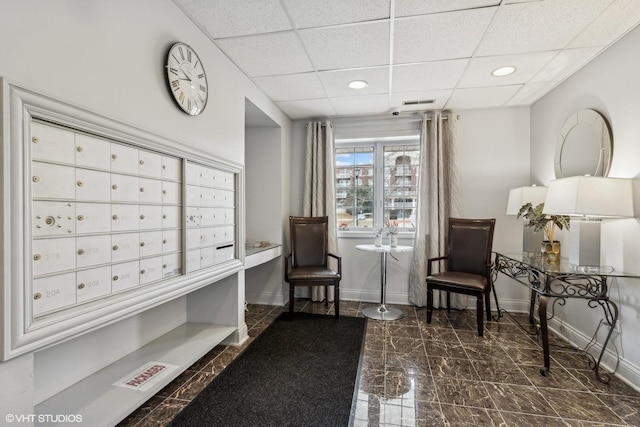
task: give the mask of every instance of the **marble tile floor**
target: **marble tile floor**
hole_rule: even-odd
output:
[[[405,312],[403,319],[383,322],[369,319],[351,423],[354,427],[373,426],[640,426],[640,394],[614,376],[608,385],[597,381],[585,358],[556,338],[551,337],[551,370],[547,377],[541,376],[542,352],[538,338],[521,331],[509,316],[486,324],[485,337],[477,337],[474,311],[435,311],[431,325],[426,323],[425,309],[407,306],[393,306]],[[250,339],[243,347],[217,346],[121,423],[120,427],[165,426],[178,413],[264,330],[286,307],[249,305],[246,318]],[[307,301],[296,301],[296,311],[333,314],[333,307]],[[362,309],[374,304],[343,301],[341,305],[341,316],[362,316]],[[518,314],[517,319],[526,325],[526,316]]]

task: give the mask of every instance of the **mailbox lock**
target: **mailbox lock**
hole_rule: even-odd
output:
[[[115,251],[118,250],[118,245],[114,245],[112,249]]]
[[[145,215],[140,215],[140,219],[144,220],[145,219]]]
[[[40,254],[35,254],[33,258],[36,261],[40,260],[42,258]]]
[[[82,255],[86,252],[85,251],[84,249],[79,249],[77,253],[79,254],[77,255]]]
[[[84,220],[84,216],[82,215],[78,215],[77,219],[80,221],[83,221]]]
[[[32,182],[36,182],[36,183],[40,181],[40,178],[37,176],[33,176],[32,180],[34,181]]]
[[[85,288],[85,284],[84,283],[80,283],[78,286],[78,289],[83,289]]]
[[[77,184],[80,188],[81,187],[84,185],[83,180],[82,182],[81,180],[77,182]]]
[[[52,216],[48,216],[45,220],[45,224],[51,226],[55,224],[55,220]]]
[[[146,271],[144,269],[140,271],[141,276],[143,273],[144,275]]]
[[[78,146],[77,149],[78,152],[83,152],[83,148],[82,146]]]
[[[162,169],[165,170],[166,169],[166,165],[162,165]]]
[[[34,294],[34,299],[37,300],[41,298],[42,296],[42,294],[41,293],[38,293]]]
[[[111,156],[113,160],[116,160],[118,158],[117,154],[112,154],[112,156]]]
[[[118,276],[116,275],[117,276],[113,276],[112,280],[115,281],[119,280],[118,279]]]
[[[114,214],[112,217],[113,220],[117,220],[118,218],[118,216]]]
[[[33,143],[37,143],[35,144],[39,143],[39,138],[36,136],[35,135],[32,139]]]
[[[163,190],[162,192],[163,194],[167,194],[167,190]]]
[[[164,239],[163,242],[163,244],[166,244],[167,243],[167,239]]]
[[[140,247],[144,247],[145,246],[145,242],[140,242]]]
[[[144,192],[144,187],[141,187],[140,190],[140,192]]]
[[[165,213],[163,216],[163,219],[167,219],[167,215]]]
[[[144,160],[139,160],[139,164],[142,165],[144,165]]]
[[[113,184],[112,187],[113,190],[117,190],[118,186],[115,184]]]
[[[167,264],[163,264],[163,269],[166,269],[167,268]]]

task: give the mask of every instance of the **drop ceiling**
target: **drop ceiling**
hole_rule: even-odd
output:
[[[177,6],[196,24],[229,59],[292,119],[381,114],[393,111],[418,111],[438,109],[462,110],[530,105],[589,62],[640,22],[640,0],[174,0]],[[505,77],[493,77],[490,72],[502,66],[513,66],[517,71]],[[359,90],[348,88],[348,82],[363,79],[369,85]]]

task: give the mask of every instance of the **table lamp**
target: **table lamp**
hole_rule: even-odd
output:
[[[509,195],[506,215],[517,215],[524,204],[530,203],[534,206],[544,202],[547,192],[547,187],[534,185],[515,188],[510,190]],[[540,246],[543,239],[543,231],[535,232],[532,228],[523,224],[523,255],[529,257],[540,254]]]
[[[585,176],[575,176],[555,180],[550,183],[545,202],[543,213],[562,215],[570,216],[569,257],[570,264],[578,266],[600,266],[600,238],[601,220],[609,218],[628,218],[634,216],[632,179]]]

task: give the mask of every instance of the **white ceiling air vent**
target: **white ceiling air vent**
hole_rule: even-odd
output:
[[[429,99],[427,100],[405,101],[403,101],[403,105],[406,106],[420,105],[433,104],[435,101],[435,99]]]

